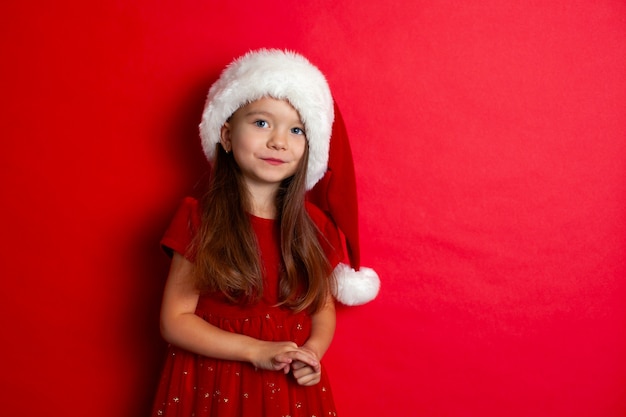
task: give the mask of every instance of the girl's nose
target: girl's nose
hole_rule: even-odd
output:
[[[285,149],[287,146],[288,140],[287,135],[288,134],[282,131],[275,131],[271,136],[269,141],[268,142],[268,146],[273,149]]]

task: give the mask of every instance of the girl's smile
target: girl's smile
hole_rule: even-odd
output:
[[[261,158],[270,164],[273,165],[280,165],[284,163],[284,161],[280,159],[272,158]]]

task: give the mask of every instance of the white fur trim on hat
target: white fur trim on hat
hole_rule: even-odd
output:
[[[304,126],[309,148],[309,158],[307,170],[306,188],[311,189],[323,176],[327,169],[331,131],[334,118],[333,101],[329,87],[323,74],[305,58],[297,53],[288,51],[262,49],[250,52],[235,60],[225,68],[220,77],[210,88],[200,124],[200,133],[203,149],[208,160],[214,161],[215,145],[220,142],[220,131],[223,125],[238,108],[263,97],[287,100],[297,110]]]
[[[344,305],[352,306],[364,304],[372,300],[377,296],[380,286],[380,280],[376,272],[372,268],[361,267],[357,272],[347,264],[341,263],[335,267],[334,273],[336,281],[335,298]]]

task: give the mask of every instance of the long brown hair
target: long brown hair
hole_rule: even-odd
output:
[[[263,272],[257,242],[247,213],[250,206],[250,198],[239,168],[232,155],[225,152],[221,145],[217,144],[209,188],[202,201],[202,222],[193,245],[196,254],[195,269],[196,286],[202,291],[219,291],[233,303],[252,303],[258,301],[263,293]],[[333,284],[330,265],[318,240],[319,231],[305,210],[305,183],[309,152],[307,144],[295,174],[282,182],[276,197],[277,220],[280,226],[280,239],[282,259],[279,281],[279,304],[297,311],[307,310],[312,313],[318,311],[326,302]]]

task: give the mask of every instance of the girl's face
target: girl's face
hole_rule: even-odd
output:
[[[249,188],[272,186],[278,188],[283,180],[295,174],[298,164],[304,153],[307,144],[303,125],[296,110],[287,101],[270,98],[262,98],[239,108],[223,126],[221,132],[221,144],[227,152],[232,152],[236,162],[242,172],[244,180]]]

